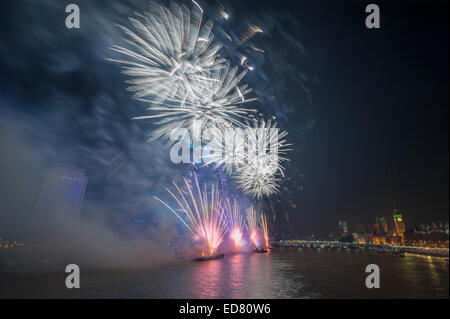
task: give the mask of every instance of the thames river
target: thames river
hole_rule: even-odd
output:
[[[68,290],[65,286],[65,273],[46,273],[39,275],[12,273],[0,273],[0,297],[20,298],[24,297],[39,298],[449,298],[449,268],[444,258],[422,256],[408,254],[403,258],[395,255],[370,253],[366,251],[337,249],[277,248],[266,254],[244,254],[226,255],[224,259],[201,262],[178,262],[146,269],[101,270],[91,271],[81,271],[81,288]],[[365,267],[369,264],[377,264],[380,268],[380,289],[368,289],[365,285]]]

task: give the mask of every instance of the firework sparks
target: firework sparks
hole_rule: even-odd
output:
[[[247,41],[252,38],[255,34],[259,33],[263,33],[263,31],[261,27],[254,25],[253,25],[249,27],[249,29],[240,36],[241,43],[243,43]]]
[[[171,131],[181,128],[192,128],[194,122],[199,124],[200,128],[212,127],[217,125],[228,126],[232,124],[238,126],[242,125],[241,119],[248,119],[248,115],[257,110],[241,107],[242,105],[256,100],[256,98],[250,98],[246,99],[245,95],[253,91],[245,84],[239,87],[238,83],[246,75],[246,69],[237,75],[237,67],[230,68],[229,63],[225,63],[223,68],[214,72],[210,73],[209,77],[198,81],[194,81],[190,87],[192,94],[187,96],[184,100],[173,100],[174,104],[157,107],[150,107],[149,110],[156,110],[161,111],[155,115],[135,117],[138,119],[161,118],[157,123],[162,126],[151,133],[153,140],[165,135],[169,135]],[[150,103],[152,101],[142,100]]]
[[[185,178],[185,184],[188,196],[185,196],[185,194],[177,184],[173,182],[176,192],[166,189],[169,193],[178,204],[178,209],[171,208],[168,204],[156,197],[153,197],[160,202],[170,210],[187,228],[194,240],[203,242],[207,248],[209,256],[213,256],[221,244],[227,229],[226,221],[220,210],[220,200],[217,186],[211,184],[211,190],[208,195],[207,187],[205,183],[202,191],[196,175],[194,174],[193,184]]]
[[[255,47],[251,47],[252,50],[258,52],[264,53],[266,52],[262,49]]]
[[[223,19],[227,20],[229,19],[229,15],[226,11],[224,6],[223,5],[223,4],[218,1],[218,5],[220,6],[219,13],[220,17]]]
[[[257,100],[245,96],[253,90],[240,82],[247,72],[254,70],[253,66],[248,65],[246,56],[241,58],[241,65],[246,68],[238,74],[238,66],[230,67],[230,62],[219,57],[220,44],[213,44],[212,21],[202,22],[203,10],[196,1],[192,0],[192,9],[172,2],[169,8],[151,1],[149,11],[129,19],[134,31],[119,25],[127,37],[128,48],[113,45],[113,50],[125,56],[123,60],[109,59],[122,65],[123,73],[131,77],[129,90],[134,92],[134,98],[149,104],[148,109],[152,114],[134,117],[134,119],[156,119],[156,123],[159,127],[152,131],[150,140],[155,140],[163,136],[168,137],[178,129],[192,129],[194,135],[194,127],[202,130],[213,127],[225,128],[234,127],[243,128],[243,121],[249,120],[257,110],[245,108],[244,104]],[[274,133],[275,124],[261,120],[260,127],[255,127],[251,133],[236,137],[249,146],[241,155],[241,150],[231,152],[231,160],[226,148],[220,145],[225,152],[224,160],[213,158],[207,164],[214,162],[218,166],[224,164],[227,172],[232,173],[235,167],[237,185],[247,194],[258,199],[277,192],[279,183],[284,175],[283,161],[287,160],[284,156],[287,144],[283,138],[287,133]],[[263,31],[260,26],[252,25],[240,38],[241,44]],[[261,134],[259,128],[270,132]],[[248,161],[241,163],[244,156]],[[268,145],[272,151],[267,153]],[[256,51],[263,51],[254,47]]]
[[[148,110],[155,114],[135,117],[133,119],[156,119],[160,128],[152,132],[151,141],[163,136],[167,136],[176,128],[190,128],[194,120],[199,121],[202,125],[229,122],[237,124],[239,119],[246,118],[248,113],[253,111],[240,106],[256,99],[245,99],[244,96],[252,90],[245,85],[238,86],[247,69],[237,75],[237,67],[231,68],[226,60],[217,58],[221,44],[211,45],[213,37],[211,20],[202,24],[203,9],[193,0],[194,5],[192,9],[172,3],[170,9],[152,2],[150,12],[143,14],[136,14],[137,18],[130,18],[131,23],[136,31],[134,32],[125,27],[119,26],[129,38],[128,43],[131,49],[113,45],[113,50],[122,54],[130,60],[107,59],[119,63],[123,66],[123,73],[133,78],[126,82],[132,85],[128,89],[134,93],[134,98],[149,104]]]
[[[190,10],[185,6],[172,3],[170,11],[164,6],[151,2],[150,11],[144,14],[136,14],[136,18],[128,18],[136,31],[134,32],[124,26],[119,26],[129,38],[125,41],[132,47],[129,49],[114,45],[113,50],[126,56],[131,60],[122,60],[108,59],[123,65],[123,74],[136,77],[126,82],[132,85],[128,89],[134,93],[134,97],[139,99],[148,96],[153,96],[153,105],[160,105],[167,100],[178,99],[184,99],[190,92],[189,83],[195,79],[204,76],[212,69],[219,68],[223,60],[216,60],[217,51],[221,48],[220,44],[211,45],[213,38],[211,21],[202,24],[202,16],[203,12],[199,6],[195,6]]]
[[[258,222],[257,213],[253,206],[252,206],[246,210],[246,216],[247,222],[246,224],[250,239],[255,246],[257,249],[259,245],[258,236],[258,228],[257,224]]]
[[[236,250],[239,250],[241,243],[243,235],[244,225],[244,221],[238,204],[236,199],[233,200],[233,203],[228,199],[224,202],[225,210],[227,213],[228,223],[230,230],[230,238],[234,241]]]
[[[243,140],[243,134],[237,134],[236,128],[231,126],[216,126],[210,128],[211,138],[207,146],[207,150],[210,151],[203,154],[203,159],[206,165],[214,164],[216,169],[223,165],[224,170],[229,174],[232,174],[234,168],[238,160],[242,159],[244,154],[243,150],[236,148],[235,144]]]
[[[221,17],[226,20],[230,19],[229,18],[229,14],[223,10],[219,10],[221,11],[219,12]]]
[[[232,42],[232,38],[228,33],[224,32],[224,34],[225,38],[231,42]]]
[[[261,213],[259,223],[260,221],[260,227],[263,234],[265,244],[265,248],[270,248],[269,239],[269,233],[267,221],[266,215],[263,213]]]
[[[203,14],[203,10],[200,6],[196,1],[192,0],[192,1],[201,11]]]
[[[240,164],[237,166],[235,179],[239,188],[243,190],[247,195],[258,198],[258,199],[278,192],[279,187],[280,177],[284,177],[284,168],[281,164],[289,159],[285,156],[290,149],[286,148],[291,145],[284,139],[288,132],[284,131],[280,133],[275,124],[270,121],[259,120],[261,121],[255,121],[255,128],[247,128],[244,138],[244,143],[245,147],[242,154],[237,156]],[[244,160],[239,158],[244,156]]]

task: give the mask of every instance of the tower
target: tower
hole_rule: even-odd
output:
[[[405,230],[405,225],[402,214],[400,214],[399,210],[395,209],[394,212],[393,217],[395,228],[396,235],[402,238],[403,240],[404,236]]]

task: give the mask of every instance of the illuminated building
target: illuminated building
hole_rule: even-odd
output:
[[[340,230],[340,234],[341,236],[345,236],[348,235],[348,225],[346,221],[342,221],[342,220],[338,222],[339,230]]]
[[[356,233],[352,233],[353,238],[355,243],[362,244],[366,244],[365,240],[359,233],[355,232]]]
[[[376,235],[378,236],[373,236],[373,243],[377,245],[384,245],[388,243],[388,240],[386,236],[384,235]]]

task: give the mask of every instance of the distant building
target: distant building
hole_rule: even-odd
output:
[[[355,232],[353,234],[352,232],[353,239],[355,243],[362,244],[366,244],[366,242],[365,242],[363,237],[359,233]]]
[[[435,232],[444,233],[448,235],[449,235],[449,222],[445,223],[441,221],[437,222],[434,222],[430,225],[423,224],[414,226],[413,231],[418,234],[429,234]]]
[[[339,232],[342,237],[347,236],[349,234],[348,229],[348,225],[346,221],[342,221],[342,220],[338,222]]]
[[[336,237],[334,233],[330,233],[328,236],[328,240],[331,241],[336,241]]]
[[[37,205],[37,211],[44,214],[57,213],[66,214],[77,220],[80,220],[80,213],[84,198],[88,179],[85,175],[85,171],[82,169],[59,165],[47,170]]]
[[[377,233],[380,234],[387,234],[389,233],[389,229],[388,224],[385,218],[383,217],[377,217],[376,219]]]

